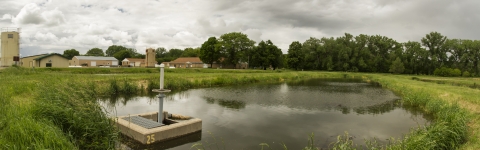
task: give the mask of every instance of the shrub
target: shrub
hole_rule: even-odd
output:
[[[458,69],[453,69],[452,73],[451,71],[451,76],[456,77],[458,77],[462,75],[462,72]]]
[[[457,77],[462,75],[461,71],[459,69],[455,69],[443,67],[435,69],[434,74],[434,75],[438,76],[449,77]]]
[[[471,76],[469,72],[468,71],[464,71],[462,75],[464,77],[470,77]]]

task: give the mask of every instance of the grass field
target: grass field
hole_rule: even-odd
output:
[[[119,134],[96,102],[96,97],[117,94],[138,94],[158,87],[158,68],[43,68],[39,69],[15,68],[0,69],[0,113],[6,117],[0,117],[0,149],[115,149],[114,144]],[[480,83],[480,78],[442,78],[430,76],[421,76],[359,73],[294,71],[282,70],[273,71],[255,70],[184,69],[165,69],[166,88],[174,90],[240,84],[248,84],[262,82],[278,82],[316,78],[361,78],[368,82],[377,82],[402,96],[404,104],[422,108],[427,113],[432,113],[435,119],[431,126],[423,127],[412,132],[404,139],[397,139],[395,143],[387,147],[370,144],[372,149],[480,149],[480,90],[471,85]],[[340,138],[334,148],[345,149],[354,149],[353,144]]]

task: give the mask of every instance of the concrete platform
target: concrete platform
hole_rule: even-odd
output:
[[[165,119],[163,122],[163,126],[148,129],[139,125],[135,124],[135,122],[131,121],[132,116],[139,116],[152,121],[156,123],[158,116],[158,112],[153,112],[151,113],[139,114],[127,116],[121,116],[116,118],[116,122],[117,126],[122,134],[131,138],[143,144],[150,144],[158,142],[164,141],[193,133],[197,132],[202,130],[202,120],[197,118],[192,118],[188,120],[179,120]]]

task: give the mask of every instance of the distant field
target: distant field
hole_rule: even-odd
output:
[[[25,149],[29,147],[35,149],[105,149],[112,148],[118,134],[110,124],[110,120],[102,114],[95,100],[99,96],[106,96],[114,94],[136,94],[148,91],[158,86],[158,78],[159,68],[35,68],[8,68],[0,71],[0,113],[6,116],[0,118],[0,149]],[[388,149],[403,149],[407,146],[420,149],[449,149],[453,148],[468,149],[480,149],[480,90],[472,86],[480,84],[480,78],[450,78],[427,76],[358,73],[279,70],[266,70],[180,69],[165,69],[166,88],[177,90],[193,88],[265,82],[279,82],[317,78],[361,78],[367,82],[376,82],[402,96],[404,104],[416,106],[435,116],[436,122],[432,126],[417,130],[409,134],[407,139],[394,142]],[[344,141],[338,141],[337,146],[350,145]]]

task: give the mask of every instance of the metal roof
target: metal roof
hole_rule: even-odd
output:
[[[116,58],[112,57],[108,57],[92,56],[74,56],[79,60],[105,60],[118,61]]]
[[[144,62],[145,60],[146,59],[136,58],[125,58],[123,61],[137,62],[140,62],[138,61]]]
[[[35,60],[40,60],[51,56],[56,55],[64,58],[68,60],[68,58],[60,54],[56,53],[50,53],[52,54],[44,55],[43,55],[39,57],[34,59]]]

